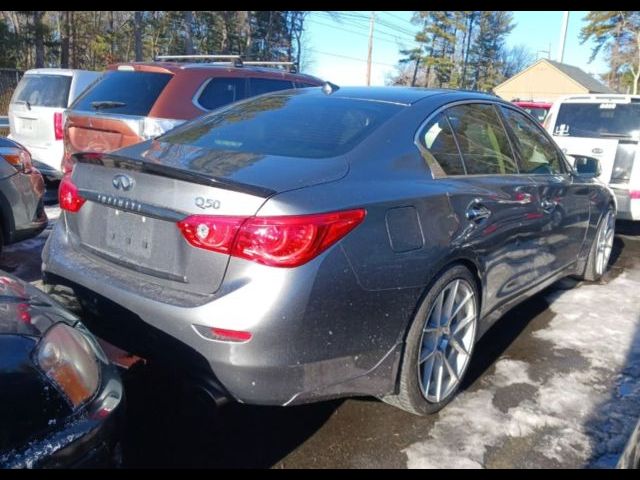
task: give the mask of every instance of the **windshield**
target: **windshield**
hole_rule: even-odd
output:
[[[541,123],[544,121],[548,111],[548,109],[535,107],[525,107],[524,110],[526,111],[535,118]]]
[[[71,76],[61,75],[35,74],[26,74],[19,83],[15,91],[12,99],[12,103],[24,103],[33,106],[66,108],[71,82]]]
[[[640,103],[564,103],[560,107],[553,134],[557,136],[587,137],[591,138],[616,137],[640,139]]]
[[[84,111],[100,111],[108,113],[144,116],[148,114],[161,93],[173,75],[168,73],[145,72],[135,71],[110,71],[101,77],[93,86],[88,88],[71,106],[71,110]]]
[[[356,146],[384,122],[404,107],[396,104],[359,100],[322,95],[289,93],[268,95],[242,102],[184,125],[157,139],[162,142],[195,146],[214,150],[309,158],[322,158],[342,155]]]

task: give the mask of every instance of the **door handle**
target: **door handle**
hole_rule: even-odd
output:
[[[466,218],[471,221],[475,222],[479,222],[484,219],[489,218],[492,212],[488,208],[477,202],[472,202],[469,206],[466,211]]]

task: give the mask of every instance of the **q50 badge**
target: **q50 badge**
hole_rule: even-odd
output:
[[[202,197],[195,197],[195,205],[199,208],[204,209],[202,210],[209,209],[219,209],[221,205],[220,201],[208,198]]]

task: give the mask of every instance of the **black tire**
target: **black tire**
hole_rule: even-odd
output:
[[[461,265],[455,265],[440,274],[432,284],[421,302],[407,335],[399,373],[399,389],[397,394],[385,397],[383,401],[411,413],[421,416],[437,412],[453,399],[464,379],[473,353],[473,349],[476,342],[479,310],[479,296],[475,278],[467,268]],[[418,358],[423,335],[423,329],[440,294],[455,279],[463,280],[474,293],[473,300],[475,307],[474,331],[468,358],[458,382],[454,389],[438,402],[429,401],[421,391],[419,377],[419,365]]]
[[[614,215],[612,207],[609,207],[601,219],[595,234],[585,268],[584,274],[580,278],[587,281],[599,281],[603,276],[606,271],[606,267],[602,272],[598,272],[597,268],[598,258],[597,260],[598,252],[598,243],[599,239],[603,234],[603,230],[607,228],[607,220],[609,215]],[[615,227],[615,215],[613,221]],[[607,264],[610,259],[609,257]]]

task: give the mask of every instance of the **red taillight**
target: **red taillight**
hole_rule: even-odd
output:
[[[62,112],[55,112],[54,115],[54,128],[55,140],[62,140],[63,138],[63,116]]]
[[[630,191],[630,199],[640,199],[640,191]]]
[[[60,208],[69,212],[74,213],[78,211],[86,201],[79,193],[75,184],[71,181],[71,177],[68,173],[61,180],[58,190],[58,195]]]
[[[304,264],[341,239],[364,219],[366,213],[364,209],[296,216],[262,217],[232,217],[197,215],[190,216],[179,222],[178,226],[189,243],[194,246],[251,260],[266,265],[282,267],[294,267]]]
[[[216,328],[211,328],[212,338],[218,340],[238,342],[244,342],[250,340],[252,336],[251,332],[231,330]]]

